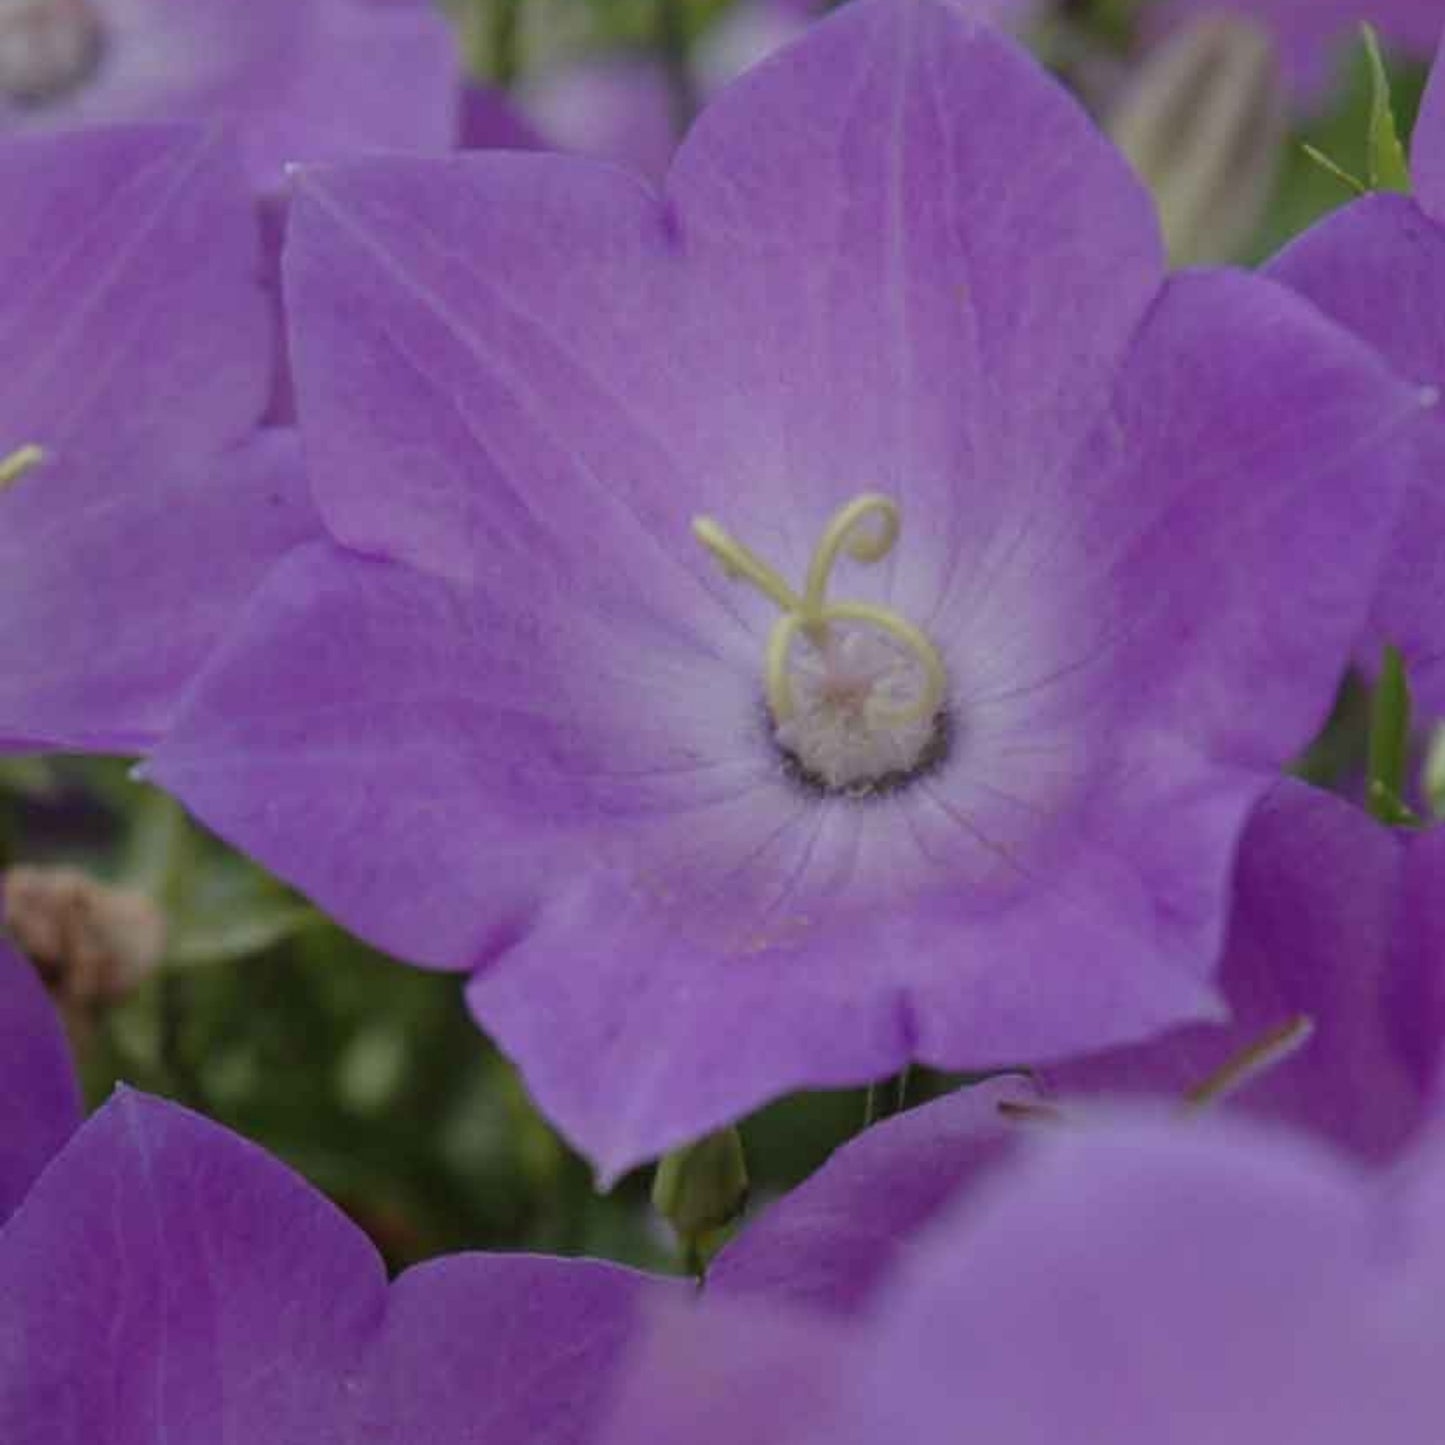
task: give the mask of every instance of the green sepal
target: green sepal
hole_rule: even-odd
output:
[[[1397,648],[1388,645],[1384,651],[1380,672],[1372,694],[1367,759],[1367,808],[1376,819],[1391,826],[1418,826],[1420,820],[1403,801],[1407,780],[1412,704],[1403,658]]]
[[[657,1167],[652,1190],[652,1203],[674,1228],[689,1270],[700,1275],[742,1214],[748,1198],[749,1182],[743,1144],[737,1128],[729,1126],[666,1155]]]
[[[1412,188],[1407,157],[1398,133],[1390,81],[1377,34],[1369,23],[1361,26],[1369,73],[1370,99],[1368,138],[1368,177],[1370,190],[1409,194]]]

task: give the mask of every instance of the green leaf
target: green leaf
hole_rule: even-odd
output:
[[[1417,820],[1403,801],[1407,777],[1409,741],[1412,705],[1403,660],[1398,649],[1387,645],[1372,699],[1367,761],[1367,806],[1374,817],[1389,825],[1407,825]]]
[[[1411,189],[1408,161],[1397,128],[1390,81],[1376,31],[1365,23],[1362,30],[1370,77],[1370,106],[1368,136],[1368,167],[1370,189],[1377,191],[1388,191],[1408,194]]]

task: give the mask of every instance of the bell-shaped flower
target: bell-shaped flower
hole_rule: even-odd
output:
[[[1144,1044],[1046,1070],[1046,1083],[1062,1102],[1084,1092],[1142,1092],[1204,1106],[1220,1103],[1313,1132],[1367,1161],[1393,1160],[1427,1126],[1441,1097],[1445,1033],[1445,915],[1437,886],[1445,866],[1445,830],[1392,831],[1338,797],[1286,781],[1271,794],[1253,817],[1241,846],[1229,932],[1220,981],[1229,1009],[1228,1023],[1187,1026]]]
[[[1432,55],[1445,29],[1445,7],[1440,0],[1163,0],[1146,13],[1146,22],[1164,30],[1202,15],[1234,14],[1262,25],[1273,38],[1285,79],[1296,98],[1306,105],[1317,106],[1341,72],[1341,64],[1352,43],[1359,40],[1361,22],[1370,22],[1393,49],[1425,59]]]
[[[453,37],[438,8],[421,0],[133,0],[6,0],[0,7],[0,134],[125,122],[225,120],[236,127],[249,173],[259,189],[276,189],[288,161],[330,159],[380,148],[445,152],[456,142],[460,63]]]
[[[1198,1128],[1126,1115],[1082,1127],[1039,1130],[1028,1149],[951,1206],[910,1243],[869,1309],[853,1320],[783,1310],[772,1302],[705,1299],[701,1310],[667,1309],[628,1369],[605,1445],[668,1440],[714,1445],[743,1437],[773,1445],[937,1445],[965,1438],[1028,1445],[1073,1441],[1096,1445],[1217,1445],[1291,1440],[1340,1445],[1377,1437],[1399,1445],[1434,1445],[1445,1406],[1439,1342],[1445,1335],[1445,1154],[1438,1139],[1399,1181],[1364,1177],[1301,1139],[1218,1121]],[[876,1182],[885,1197],[895,1181],[887,1174]]]
[[[1445,65],[1437,59],[1414,130],[1411,160],[1414,197],[1384,193],[1369,195],[1331,214],[1286,248],[1269,266],[1269,272],[1374,345],[1405,377],[1422,386],[1445,389]],[[1367,666],[1377,665],[1382,646],[1397,646],[1405,658],[1415,699],[1426,713],[1445,716],[1445,422],[1436,416],[1418,430],[1412,481],[1374,603],[1362,655]]]
[[[472,971],[469,1001],[558,1126],[610,1175],[792,1088],[860,1082],[916,1060],[963,1070],[1038,1063],[1219,1014],[1214,984],[1236,839],[1254,801],[1321,721],[1362,620],[1399,496],[1394,447],[1423,405],[1367,348],[1279,286],[1241,274],[1166,276],[1149,198],[1069,96],[1008,41],[943,0],[857,0],[722,93],[682,146],[661,198],[616,168],[568,157],[514,154],[320,168],[301,177],[287,275],[308,465],[331,539],[276,570],[195,690],[149,770],[207,822],[379,946],[425,966]]]
[[[355,1445],[359,1441],[425,1441],[429,1445],[582,1445],[592,1439],[640,1306],[677,1285],[605,1264],[527,1256],[454,1255],[412,1268],[389,1286],[381,1257],[360,1229],[286,1167],[243,1139],[171,1103],[123,1090],[75,1133],[0,1233],[0,1437],[9,1445],[104,1441],[119,1445],[209,1445],[229,1439],[257,1445]]]

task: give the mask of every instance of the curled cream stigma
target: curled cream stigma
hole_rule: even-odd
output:
[[[0,491],[17,481],[27,472],[43,461],[45,454],[39,446],[27,445],[0,459]]]
[[[932,639],[897,611],[874,603],[829,600],[827,593],[834,569],[843,553],[860,562],[875,563],[888,556],[899,536],[901,520],[898,504],[880,494],[863,494],[840,508],[832,517],[812,555],[801,595],[774,569],[707,516],[693,520],[694,536],[712,553],[728,576],[746,580],[778,607],[780,614],[771,631],[765,654],[765,692],[778,743],[799,766],[802,776],[830,792],[867,792],[903,781],[940,752],[949,676]]]

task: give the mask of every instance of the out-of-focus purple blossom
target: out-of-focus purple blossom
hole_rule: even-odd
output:
[[[618,162],[656,180],[664,175],[680,142],[686,104],[709,101],[725,86],[799,37],[826,7],[818,0],[738,0],[704,34],[693,49],[685,87],[655,55],[639,50],[589,56],[544,68],[525,77],[511,101],[474,85],[464,106],[463,144],[471,149],[547,147]],[[1020,19],[1036,7],[1036,0],[949,0],[960,12],[1001,22]]]
[[[767,1445],[857,1445],[975,1439],[1018,1445],[1057,1445],[1058,1440],[1133,1445],[1309,1440],[1314,1445],[1346,1445],[1377,1436],[1398,1445],[1434,1445],[1445,1404],[1438,1343],[1445,1334],[1445,1219],[1436,1206],[1445,1187],[1445,1155],[1437,1138],[1404,1181],[1365,1179],[1300,1139],[1221,1123],[1194,1126],[1126,1116],[1040,1132],[1014,1162],[997,1170],[912,1242],[869,1312],[851,1323],[710,1298],[696,1312],[668,1311],[627,1373],[607,1445],[669,1439],[714,1445],[737,1439],[732,1422],[761,1420]],[[876,1181],[886,1196],[893,1174]]]
[[[1391,1160],[1427,1126],[1438,1098],[1445,1037],[1445,918],[1437,886],[1445,871],[1445,831],[1394,833],[1343,800],[1296,783],[1281,784],[1252,818],[1241,846],[1229,936],[1220,979],[1230,1011],[1229,1024],[1191,1026],[1140,1046],[1049,1069],[1045,1078],[1056,1093],[1143,1091],[1176,1100],[1249,1054],[1251,1047],[1298,1017],[1313,1025],[1309,1039],[1230,1095],[1229,1105],[1314,1132],[1369,1161]]]
[[[1340,72],[1339,65],[1350,45],[1358,40],[1362,23],[1371,23],[1391,47],[1423,59],[1432,55],[1445,27],[1445,0],[1161,0],[1147,19],[1158,34],[1205,14],[1233,13],[1264,25],[1274,39],[1284,77],[1295,96],[1305,104],[1318,104]]]
[[[388,1288],[381,1258],[360,1230],[287,1168],[237,1136],[165,1101],[122,1091],[71,1138],[0,1233],[0,1436],[7,1444],[210,1445],[225,1439],[265,1445],[356,1445],[360,1441],[469,1445],[484,1429],[487,1445],[579,1445],[591,1438],[640,1305],[675,1286],[609,1265],[523,1256],[455,1255],[411,1269]]]
[[[724,92],[693,130],[669,175],[664,205],[626,173],[574,158],[515,154],[339,167],[304,177],[288,258],[293,335],[316,496],[335,543],[302,551],[274,573],[154,759],[151,771],[209,823],[382,947],[427,966],[474,970],[468,998],[558,1126],[610,1175],[789,1089],[879,1077],[912,1058],[951,1068],[1010,1067],[1125,1042],[1219,1011],[1213,984],[1238,831],[1277,768],[1319,725],[1362,618],[1397,496],[1390,443],[1421,405],[1363,346],[1282,288],[1239,274],[1166,278],[1149,198],[1071,100],[1008,41],[939,0],[856,0]]]
[[[460,90],[459,61],[454,40],[438,8],[424,0],[379,4],[371,0],[6,0],[0,7],[0,134],[134,121],[223,120],[235,125],[251,179],[261,189],[277,188],[286,162],[327,160],[376,149],[446,152],[455,144]]]
[[[1445,388],[1445,66],[1437,61],[1414,132],[1411,162],[1416,196],[1373,194],[1335,212],[1292,243],[1268,266],[1271,275],[1305,295],[1326,313],[1370,342],[1410,381],[1438,392]],[[1402,650],[1416,702],[1429,717],[1445,716],[1445,420],[1438,414],[1416,430],[1414,475],[1386,563],[1362,648],[1362,662],[1373,669],[1385,644]]]
[[[32,966],[0,941],[0,1228],[23,1198],[38,1174],[70,1135],[80,1120],[79,1092],[61,1024]]]
[[[266,303],[256,279],[258,246],[253,208],[233,147],[213,128],[116,127],[0,140],[0,348],[0,459],[37,445],[43,457],[0,494],[0,748],[129,751],[150,745],[169,721],[177,695],[267,566],[316,530],[294,435],[253,435],[271,384],[272,346]]]

